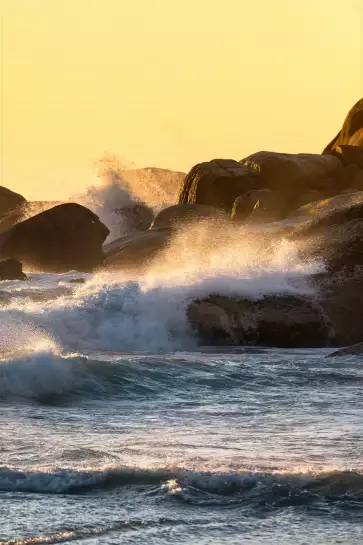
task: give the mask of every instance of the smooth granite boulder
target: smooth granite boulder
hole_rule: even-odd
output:
[[[99,220],[98,216],[83,206],[73,203],[65,203],[50,209],[19,223],[4,233],[0,234],[0,258],[15,258],[30,268],[44,272],[65,272],[71,270],[78,270],[84,272],[90,272],[100,265],[103,259],[102,244],[109,233],[109,229]]]

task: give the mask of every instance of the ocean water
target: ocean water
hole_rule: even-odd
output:
[[[280,544],[361,544],[363,536],[363,371],[361,358],[325,358],[331,350],[280,350],[269,348],[224,348],[200,346],[188,324],[185,312],[188,301],[212,292],[257,296],[264,292],[309,291],[306,279],[316,266],[301,264],[292,246],[287,244],[275,249],[277,254],[258,264],[252,259],[209,259],[208,267],[190,259],[188,270],[183,262],[171,271],[167,258],[146,276],[135,278],[118,275],[83,275],[84,285],[69,282],[81,276],[78,272],[65,275],[30,274],[30,282],[4,282],[0,284],[0,434],[0,543],[21,545],[62,543],[105,544]]]

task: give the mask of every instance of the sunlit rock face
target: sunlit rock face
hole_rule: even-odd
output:
[[[325,346],[329,344],[332,335],[332,331],[328,320],[321,307],[315,302],[308,298],[289,295],[264,296],[258,300],[212,296],[206,299],[194,302],[188,309],[188,316],[195,330],[203,342],[210,344],[229,344],[236,345],[255,344],[279,347],[304,347]]]

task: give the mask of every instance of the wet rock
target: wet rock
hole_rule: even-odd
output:
[[[341,357],[353,355],[363,355],[363,342],[361,342],[354,345],[340,349],[328,355],[327,357]]]
[[[103,257],[102,244],[109,233],[108,227],[102,224],[97,216],[85,207],[74,203],[66,203],[50,209],[20,223],[0,235],[0,258],[15,258],[27,265],[27,267],[46,272],[67,272],[71,270],[78,270],[82,272],[90,272],[102,263]]]
[[[123,270],[143,268],[147,267],[150,263],[166,246],[170,239],[170,229],[164,229],[155,229],[120,238],[104,247],[106,257],[103,262],[103,268],[110,270]]]
[[[279,204],[281,201],[278,194],[274,193],[269,190],[263,189],[261,190],[253,190],[248,192],[244,195],[239,196],[235,201],[233,205],[231,219],[237,223],[256,222],[260,223],[277,221],[281,219],[282,212]]]
[[[326,272],[312,278],[313,285],[316,290],[318,301],[331,322],[334,333],[332,340],[332,346],[345,346],[363,342],[363,266],[356,266],[352,268],[343,268],[337,271],[328,273]]]
[[[156,217],[151,227],[154,229],[162,227],[172,228],[176,228],[194,221],[206,219],[220,218],[225,216],[221,212],[221,210],[212,206],[193,204],[177,204],[162,210]]]
[[[295,220],[295,227],[288,236],[298,244],[305,259],[321,259],[332,272],[340,269],[363,264],[363,254],[362,250],[363,238],[363,191],[349,194],[342,195],[324,201],[310,204],[292,217],[287,218],[286,223],[290,220]]]
[[[15,259],[6,259],[0,261],[0,281],[9,280],[20,280],[24,281],[28,279],[25,273],[23,273],[22,267],[22,263],[21,263]]]
[[[284,218],[293,210],[311,201],[311,194],[315,192],[317,199],[338,194],[342,189],[342,179],[334,174],[342,168],[341,161],[332,155],[325,156],[313,154],[292,154],[261,151],[244,159],[240,162],[247,167],[259,173],[260,178],[257,189],[268,189],[274,192],[275,197],[276,209],[275,213],[276,217]]]
[[[339,146],[346,145],[358,146],[363,147],[363,99],[360,99],[349,112],[346,118],[342,128],[337,135],[328,145],[324,150],[322,154],[329,154],[335,151]]]
[[[0,217],[8,213],[13,210],[26,201],[24,197],[12,191],[5,187],[0,186]]]
[[[311,347],[321,347],[329,345],[332,334],[331,326],[320,305],[310,299],[302,297],[289,295],[276,295],[266,296],[257,300],[231,298],[213,295],[205,299],[193,302],[188,309],[188,317],[192,326],[203,343],[208,344],[255,344],[267,346],[286,348]]]
[[[233,204],[235,200],[238,196],[258,187],[259,174],[258,173],[236,161],[227,159],[215,159],[209,162],[200,163],[193,167],[186,177],[181,187],[178,199],[177,204],[195,204],[211,206],[224,210],[231,213]]]

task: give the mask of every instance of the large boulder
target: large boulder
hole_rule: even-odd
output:
[[[161,228],[142,232],[133,235],[122,237],[104,246],[104,250],[106,257],[103,262],[103,268],[110,270],[127,270],[142,269],[146,268],[157,255],[160,252],[165,248],[170,239],[170,229],[165,229]]]
[[[20,280],[24,281],[27,280],[27,276],[23,272],[22,268],[22,264],[18,261],[14,259],[6,259],[0,261],[0,281],[9,280]]]
[[[164,209],[159,212],[155,218],[152,227],[153,229],[162,227],[177,228],[188,223],[207,219],[220,218],[224,216],[220,209],[211,206],[195,204],[177,204]]]
[[[0,186],[0,217],[8,213],[13,210],[26,201],[24,197],[12,191],[5,187]]]
[[[363,264],[363,254],[362,250],[363,238],[363,191],[353,193],[342,195],[306,206],[295,213],[295,217],[291,216],[281,224],[295,224],[288,236],[299,245],[302,256],[307,259],[320,259],[328,266],[330,271],[336,271],[340,269]]]
[[[181,187],[178,199],[176,204],[195,204],[212,206],[226,211],[231,213],[232,207],[235,200],[239,195],[243,194],[252,189],[259,188],[259,174],[251,169],[243,165],[236,161],[227,159],[215,159],[211,161],[198,164],[192,168],[186,177]]]
[[[338,194],[344,187],[344,180],[336,173],[343,167],[338,158],[330,155],[325,156],[314,154],[292,154],[261,151],[241,160],[241,164],[259,173],[260,178],[257,189],[269,189],[277,195],[276,202],[278,206],[277,213],[282,218],[286,216],[293,210],[311,201],[314,193],[315,199]]]
[[[363,342],[361,342],[338,350],[328,355],[327,357],[334,357],[355,356],[359,356],[363,355]]]
[[[322,154],[329,154],[335,151],[340,145],[350,145],[363,147],[363,99],[360,99],[349,112],[346,118],[342,128],[337,135],[328,145],[324,150]]]
[[[4,233],[0,234],[0,258],[16,258],[28,267],[46,272],[65,272],[73,269],[86,272],[94,270],[103,260],[102,244],[109,233],[108,227],[102,224],[97,216],[85,207],[74,203],[66,203],[50,209],[19,223]]]
[[[334,332],[334,336],[332,340],[332,345],[337,346],[345,346],[363,342],[363,266],[356,266],[349,269],[342,269],[328,273],[316,275],[312,280],[314,288],[316,289],[319,303],[329,317]]]
[[[257,300],[247,299],[234,299],[217,295],[213,295],[205,299],[193,302],[188,309],[188,316],[190,323],[202,342],[206,344],[217,344],[238,345],[255,344],[267,346],[296,348],[301,347],[321,347],[329,345],[332,332],[331,327],[321,307],[314,301],[303,296],[282,295],[270,295]]]
[[[235,201],[233,205],[231,219],[237,223],[261,223],[277,221],[281,219],[282,212],[280,208],[281,201],[279,198],[278,194],[266,189],[262,189],[260,190],[252,190],[243,195],[239,196]]]

